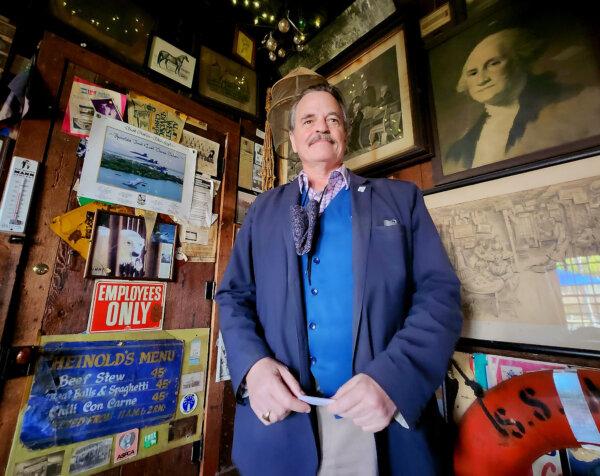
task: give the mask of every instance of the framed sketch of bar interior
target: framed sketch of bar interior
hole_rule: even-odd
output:
[[[600,156],[579,160],[446,191],[426,195],[425,201],[445,247],[462,284],[462,302],[465,319],[462,337],[485,340],[600,351]]]
[[[407,61],[405,30],[398,28],[365,50],[356,55],[352,60],[329,76],[327,81],[341,89],[347,107],[350,124],[345,164],[349,169],[363,171],[393,161],[405,155],[419,151],[421,146],[415,125],[416,109],[413,104]]]
[[[149,132],[128,124],[96,114],[92,125],[80,181],[79,196],[175,216],[185,219],[189,218],[193,190],[197,151]]]

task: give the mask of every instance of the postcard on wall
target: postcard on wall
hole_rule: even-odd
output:
[[[43,456],[34,458],[17,464],[14,471],[14,476],[36,476],[40,475],[49,476],[60,476],[62,471],[64,455],[64,451],[60,451]]]
[[[115,119],[122,121],[123,119],[121,114],[117,108],[114,102],[111,98],[106,98],[104,99],[91,99],[92,105],[93,103],[94,110],[102,115]]]
[[[244,219],[250,208],[250,207],[255,200],[257,195],[238,190],[237,194],[236,215],[235,222],[242,225]]]
[[[263,191],[262,182],[263,156],[263,145],[255,142],[254,151],[254,157],[252,177],[252,190],[260,193]]]
[[[568,365],[562,364],[536,361],[525,359],[491,355],[486,355],[487,362],[486,369],[486,373],[488,388],[492,387],[503,381],[515,376],[521,375],[528,372],[547,370],[566,369]]]
[[[220,144],[202,136],[197,132],[197,128],[193,127],[186,123],[185,127],[182,133],[181,144],[197,151],[197,159],[196,170],[197,172],[216,177],[218,172],[218,163]]]
[[[239,171],[238,178],[238,186],[247,189],[252,189],[252,184],[254,164],[254,160],[255,144],[252,140],[242,137],[240,147]]]
[[[206,242],[206,244],[202,244],[186,243],[182,242],[181,246],[181,250],[186,256],[190,262],[215,262],[216,256],[217,234],[219,224],[215,221],[208,230],[208,239],[199,238]]]
[[[212,180],[203,178],[200,174],[196,174],[194,182],[194,187],[191,210],[190,211],[188,222],[193,225],[207,228],[211,226],[212,218],[213,184]]]
[[[189,217],[194,184],[196,154],[194,150],[130,125],[98,114],[93,122],[77,195],[98,200],[177,216],[185,219]]]
[[[153,40],[148,61],[148,66],[152,69],[171,79],[180,83],[187,87],[191,87],[193,82],[196,59],[191,55],[177,48],[158,37],[154,37]]]
[[[90,132],[95,110],[92,99],[111,99],[118,113],[122,117],[125,110],[127,99],[126,95],[102,87],[84,79],[78,77],[74,77],[70,95],[63,121],[62,128],[63,132],[80,137],[87,137]]]
[[[107,465],[110,463],[110,459],[113,440],[113,437],[111,436],[76,448],[73,452],[70,461],[69,474],[72,475],[83,473],[92,469]]]
[[[134,92],[130,92],[127,109],[128,113],[127,119],[130,124],[168,139],[176,142],[180,142],[187,115],[176,110],[166,105]]]

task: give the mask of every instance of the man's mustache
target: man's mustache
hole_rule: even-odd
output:
[[[331,143],[332,144],[336,143],[335,142],[330,133],[316,133],[315,135],[311,137],[308,144],[310,146],[320,140],[325,140]]]

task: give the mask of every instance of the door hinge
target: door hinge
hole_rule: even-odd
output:
[[[216,282],[214,281],[207,281],[205,284],[205,299],[209,300],[213,300],[215,296],[216,288]]]
[[[34,374],[36,360],[39,348],[38,346],[22,346],[18,347],[0,346],[0,381],[4,381],[15,378],[28,376]]]

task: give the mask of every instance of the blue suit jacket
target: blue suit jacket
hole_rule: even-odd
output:
[[[413,430],[404,430],[395,420],[377,438],[381,467],[394,474],[427,474],[433,472],[425,437],[416,422],[442,380],[461,327],[459,282],[452,268],[418,189],[411,183],[385,179],[366,179],[350,173],[352,216],[354,291],[353,314],[353,373],[366,373],[379,383],[393,401]],[[232,255],[216,298],[220,307],[220,324],[226,347],[233,387],[236,393],[247,372],[256,361],[268,355],[287,365],[308,395],[314,392],[309,366],[308,343],[302,296],[300,262],[295,252],[290,223],[290,206],[299,202],[299,184],[295,181],[260,195],[250,209],[238,234]],[[265,427],[256,417],[247,403],[242,401],[236,408],[233,456],[234,461],[243,474],[272,475],[308,475],[316,473],[319,459],[314,415],[292,413],[284,421]]]

